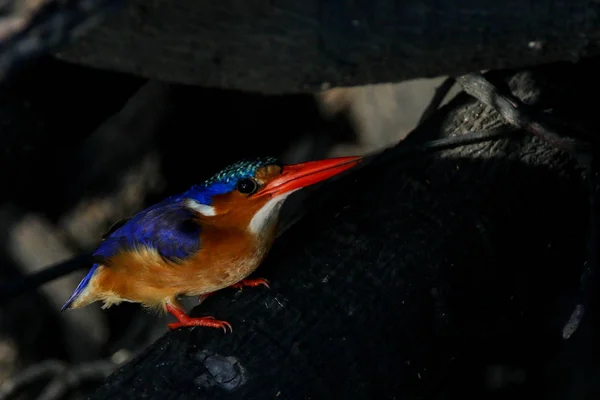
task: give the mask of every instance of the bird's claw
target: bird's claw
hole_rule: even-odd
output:
[[[232,333],[232,328],[231,324],[226,321],[217,320],[211,316],[206,316],[204,317],[183,319],[177,322],[172,323],[168,325],[169,330],[175,330],[182,327],[191,327],[200,326],[223,329],[224,333],[227,333],[227,328]]]
[[[216,320],[213,316],[208,316],[197,318],[192,318],[177,313],[175,314],[180,321],[168,324],[168,330],[175,330],[182,327],[187,327],[202,326],[223,329],[224,333],[227,333],[227,328],[232,333],[232,327],[227,321]],[[241,289],[244,287],[255,287],[263,285],[270,289],[269,282],[265,279],[259,278],[257,279],[245,279],[231,286],[234,288]],[[198,302],[201,303],[208,297],[214,293],[212,292],[199,295]]]

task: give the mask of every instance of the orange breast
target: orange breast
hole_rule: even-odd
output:
[[[201,237],[201,249],[194,255],[178,264],[164,260],[156,251],[144,248],[121,254],[111,258],[110,266],[102,267],[90,283],[98,299],[110,303],[117,303],[121,300],[141,303],[150,307],[156,307],[178,295],[193,296],[211,292],[233,285],[246,277],[256,269],[265,257],[273,242],[273,235],[268,235],[258,238],[245,231],[203,226]]]

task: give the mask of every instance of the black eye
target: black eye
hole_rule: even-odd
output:
[[[253,194],[258,188],[258,184],[255,180],[248,178],[243,178],[245,179],[240,179],[237,184],[237,189],[240,193],[245,194]]]

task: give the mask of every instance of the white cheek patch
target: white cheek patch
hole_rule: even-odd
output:
[[[215,208],[211,206],[200,203],[192,199],[186,199],[185,202],[185,206],[192,210],[197,212],[205,216],[215,216],[216,214]]]
[[[256,235],[260,234],[267,226],[277,221],[277,217],[285,199],[298,189],[296,189],[271,199],[260,208],[255,214],[250,222],[248,227],[251,232]]]

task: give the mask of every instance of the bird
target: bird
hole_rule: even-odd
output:
[[[281,207],[288,196],[301,189],[337,175],[353,167],[362,160],[360,155],[325,159],[294,164],[281,164],[276,157],[255,157],[237,161],[201,183],[193,185],[184,192],[170,196],[130,217],[117,222],[107,232],[93,254],[92,266],[60,310],[79,309],[95,302],[102,302],[103,310],[123,302],[138,303],[148,311],[171,313],[178,321],[167,325],[169,330],[198,326],[233,330],[230,323],[211,316],[193,318],[186,313],[178,298],[186,296],[198,296],[200,302],[220,289],[265,286],[270,287],[266,279],[247,279],[259,266],[271,248],[276,236]]]

